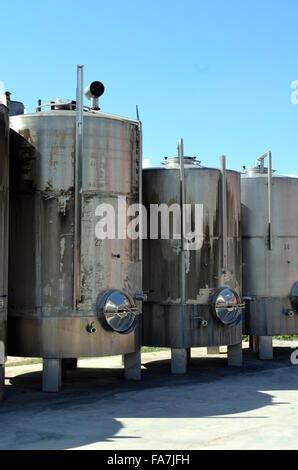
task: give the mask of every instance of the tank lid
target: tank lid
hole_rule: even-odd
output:
[[[269,150],[265,152],[265,153],[258,157],[255,163],[255,166],[253,167],[246,168],[246,166],[243,166],[243,171],[244,175],[249,176],[261,176],[268,175],[268,174],[270,170],[272,174],[276,171],[272,170],[272,152]],[[269,161],[269,166],[265,168],[265,160]]]
[[[263,167],[260,165],[258,165],[254,167],[249,167],[243,166],[243,169],[242,174],[248,176],[263,176],[268,175],[268,169],[267,167]],[[272,173],[276,172],[274,171],[276,170],[272,170]]]
[[[167,168],[179,168],[180,166],[180,161],[178,156],[171,156],[167,157],[164,157],[164,160],[160,162],[163,165]],[[203,167],[199,164],[202,162],[198,160],[196,156],[184,156],[184,166],[187,167]]]
[[[261,175],[268,174],[268,168],[265,167],[261,168],[261,166],[249,167],[243,166],[243,174],[250,175]]]
[[[53,110],[75,110],[76,106],[76,102],[73,100],[61,98],[57,98],[57,99],[51,101],[43,104],[42,106],[45,107],[50,107],[52,111]],[[39,112],[41,109],[41,103],[38,110]]]

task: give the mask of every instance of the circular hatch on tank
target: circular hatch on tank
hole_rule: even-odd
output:
[[[214,294],[212,298],[212,308],[214,313],[221,323],[228,326],[234,326],[241,322],[242,316],[242,311],[245,305],[241,303],[240,296],[232,289],[228,287],[222,287],[217,290]]]
[[[130,296],[122,291],[115,289],[110,289],[99,295],[97,302],[97,311],[100,319],[104,327],[107,327],[112,330],[119,333],[126,333],[132,330],[135,326],[136,315],[139,315],[139,310]]]

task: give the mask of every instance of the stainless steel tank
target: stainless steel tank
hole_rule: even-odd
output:
[[[240,200],[240,176],[238,172],[226,170],[224,158],[222,170],[201,167],[193,158],[184,157],[182,141],[179,145],[179,158],[173,157],[166,159],[164,167],[143,169],[143,201],[148,213],[152,204],[180,205],[183,214],[183,205],[191,204],[191,224],[193,224],[195,205],[201,205],[202,224],[199,244],[189,249],[186,239],[175,239],[171,231],[169,239],[162,239],[159,228],[158,239],[149,239],[143,241],[143,287],[148,296],[148,301],[143,304],[143,344],[150,346],[170,347],[172,354],[172,372],[182,373],[186,371],[187,358],[191,347],[228,345],[228,360],[231,365],[241,365],[242,357],[241,342],[242,338],[241,267]]]
[[[8,109],[4,104],[0,104],[0,400],[3,396],[4,392],[4,369],[6,350],[6,334],[7,312],[7,300],[8,290],[7,282],[8,272],[7,268],[8,260],[8,230],[9,184],[9,122]]]
[[[128,205],[139,200],[141,153],[141,129],[140,122],[87,109],[82,113],[72,110],[73,104],[61,101],[51,104],[51,110],[11,117],[11,127],[14,132],[13,146],[11,150],[12,178],[9,302],[9,353],[18,356],[35,356],[44,358],[43,379],[43,390],[57,391],[60,387],[62,359],[97,356],[123,354],[126,378],[140,379],[140,324],[139,315],[141,311],[140,294],[142,286],[141,248],[139,241],[127,238],[99,239],[96,235],[96,225],[100,219],[97,212],[101,204],[109,204],[115,208],[116,224],[118,220],[117,209],[118,197],[126,199]],[[82,135],[77,135],[76,129],[82,125]],[[76,158],[81,144],[81,160]]]
[[[297,211],[298,189],[298,178],[293,177],[275,176],[272,171],[271,153],[269,152],[258,159],[256,166],[245,170],[241,180],[242,218],[243,268],[243,293],[247,301],[247,312],[244,332],[255,337],[255,347],[258,351],[261,358],[268,359],[273,357],[272,336],[285,334],[289,335],[298,333],[298,222]],[[264,161],[269,158],[269,165],[266,169]]]

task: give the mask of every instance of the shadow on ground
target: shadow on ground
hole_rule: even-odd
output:
[[[298,390],[297,366],[292,366],[289,359],[291,348],[275,348],[275,357],[273,361],[258,361],[250,351],[245,351],[245,366],[241,368],[227,368],[225,355],[219,357],[192,358],[187,375],[181,376],[170,375],[170,364],[169,360],[146,362],[142,382],[128,382],[123,379],[123,369],[102,369],[80,368],[76,371],[69,371],[64,381],[64,386],[61,394],[45,394],[40,391],[41,383],[41,372],[37,372],[11,377],[6,399],[0,406],[0,449],[57,449],[78,447],[93,443],[121,439],[130,439],[130,436],[116,436],[123,427],[121,418],[176,418],[227,417],[237,419],[237,414],[244,413],[270,405],[274,406],[270,393],[265,393],[275,390]]]

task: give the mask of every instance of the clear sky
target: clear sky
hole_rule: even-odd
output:
[[[268,149],[272,150],[275,168],[278,172],[298,174],[298,106],[291,103],[291,81],[298,79],[298,1],[293,0],[110,0],[43,0],[1,0],[0,9],[1,52],[0,79],[13,94],[12,98],[23,101],[28,111],[34,109],[37,99],[75,98],[76,64],[85,64],[85,81],[102,80],[107,90],[101,101],[101,110],[135,118],[135,105],[138,104],[144,128],[144,158],[150,158],[151,164],[157,164],[163,156],[175,153],[178,137],[184,137],[186,154],[199,156],[205,166],[217,166],[220,154],[227,154],[229,168],[239,169],[254,162],[257,156]]]

